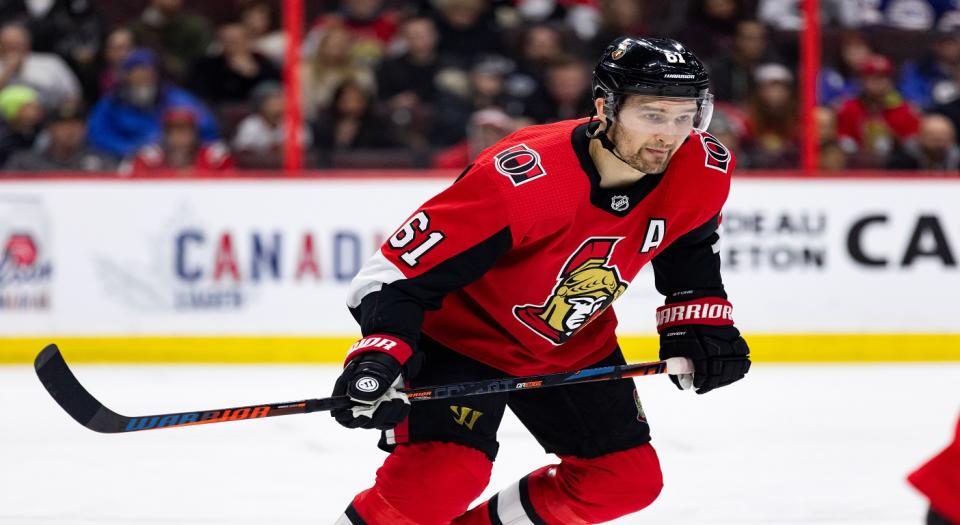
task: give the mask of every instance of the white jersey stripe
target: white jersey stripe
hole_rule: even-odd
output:
[[[387,445],[395,445],[396,443],[395,431],[392,427],[384,432],[385,441]]]
[[[347,296],[347,307],[352,308],[358,307],[365,296],[381,289],[383,284],[388,284],[405,278],[402,272],[385,257],[379,249],[375,253],[364,265],[351,282]]]
[[[335,525],[358,525],[351,521],[350,519],[346,514],[342,514],[334,524]]]
[[[519,481],[498,494],[497,501],[497,514],[503,525],[535,525],[530,519],[523,507],[521,500],[520,487]]]

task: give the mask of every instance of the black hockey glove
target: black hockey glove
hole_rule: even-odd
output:
[[[403,386],[402,364],[413,354],[409,346],[401,340],[390,336],[378,335],[365,337],[353,345],[343,371],[336,382],[332,394],[335,396],[348,395],[353,403],[351,407],[332,410],[331,415],[342,425],[348,428],[372,428],[386,430],[394,427],[406,418],[410,410],[410,403],[406,395],[399,391]]]
[[[728,385],[743,378],[750,369],[749,348],[737,329],[733,326],[732,309],[728,301],[717,298],[705,298],[684,303],[668,304],[658,310],[658,328],[660,332],[660,358],[683,357],[691,359],[694,365],[693,386],[699,395],[720,387]],[[670,378],[678,388],[685,389],[685,377],[671,374]]]

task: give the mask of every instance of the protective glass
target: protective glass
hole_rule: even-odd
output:
[[[699,98],[651,96],[637,95],[627,98],[620,108],[617,120],[621,126],[640,133],[686,136],[693,130],[704,131],[709,127],[714,107],[712,94],[707,94]]]

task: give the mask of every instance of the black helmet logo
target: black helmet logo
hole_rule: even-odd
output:
[[[624,56],[629,45],[629,40],[624,40],[626,41],[621,42],[617,48],[611,53],[612,60],[618,60]]]

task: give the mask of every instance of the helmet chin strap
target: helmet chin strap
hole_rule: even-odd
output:
[[[616,146],[606,133],[606,130],[601,129],[602,123],[601,121],[597,121],[597,125],[594,131],[590,131],[590,126],[593,124],[595,116],[591,116],[586,132],[587,136],[591,139],[597,139],[603,148],[609,151],[613,156],[632,169],[639,171],[624,159],[619,153],[616,148]]]

